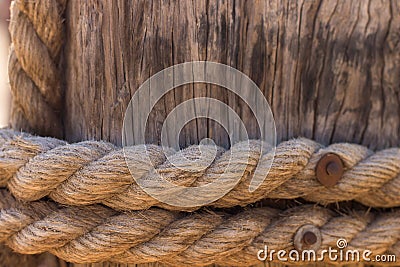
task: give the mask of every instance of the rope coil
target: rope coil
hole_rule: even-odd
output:
[[[58,203],[69,205],[84,205],[101,203],[117,210],[141,210],[156,206],[172,210],[183,210],[182,208],[169,206],[148,195],[137,185],[133,176],[138,179],[144,176],[151,180],[151,176],[160,173],[167,179],[178,177],[179,184],[185,186],[199,186],[216,180],[228,161],[246,169],[235,188],[220,199],[210,204],[211,207],[223,208],[249,204],[265,198],[283,199],[303,198],[309,201],[325,204],[349,200],[355,200],[370,207],[395,207],[400,205],[400,148],[386,149],[375,153],[360,145],[340,143],[324,147],[313,141],[302,138],[286,141],[277,146],[272,166],[262,185],[254,192],[249,192],[248,187],[252,177],[252,171],[259,161],[268,160],[274,155],[268,153],[260,157],[257,140],[252,142],[249,160],[242,159],[239,153],[223,152],[203,173],[184,172],[166,161],[162,148],[153,145],[147,146],[136,146],[122,149],[105,142],[89,141],[71,144],[56,139],[23,135],[8,135],[2,129],[3,143],[0,147],[0,186],[7,186],[17,198],[27,201],[32,201],[48,196]],[[320,158],[327,153],[334,153],[340,156],[345,166],[345,171],[341,179],[335,186],[327,188],[316,179],[315,168]],[[192,146],[182,151],[182,155],[198,153],[198,147]],[[156,174],[152,164],[144,160],[143,154],[146,150],[155,163]],[[134,163],[134,169],[130,172],[127,166],[125,157]]]
[[[89,141],[72,144],[53,138],[38,137],[3,129],[0,133],[0,186],[7,186],[17,198],[32,202],[22,202],[16,199],[5,189],[0,189],[0,240],[19,253],[34,254],[48,251],[65,260],[76,263],[88,263],[102,261],[111,261],[121,263],[150,263],[157,262],[172,265],[202,266],[214,263],[234,266],[258,263],[257,252],[266,245],[272,250],[294,249],[296,231],[308,224],[320,231],[320,245],[318,250],[334,247],[338,238],[345,238],[349,243],[348,248],[362,251],[368,249],[378,254],[387,253],[400,256],[400,227],[398,223],[399,211],[377,213],[369,212],[355,212],[345,215],[317,206],[305,205],[282,211],[270,208],[248,208],[232,214],[226,212],[201,210],[191,213],[176,211],[176,207],[165,206],[143,192],[135,183],[125,163],[124,152],[110,143]],[[235,188],[221,199],[210,205],[214,207],[230,207],[248,204],[267,197],[282,197],[291,198],[300,196],[324,203],[353,198],[363,203],[374,201],[374,196],[391,207],[397,204],[396,194],[387,195],[386,187],[395,185],[399,176],[399,149],[393,148],[374,153],[359,145],[336,144],[326,147],[307,139],[299,138],[282,143],[277,147],[272,167],[260,189],[251,194],[247,189],[251,176],[251,171],[259,160],[268,159],[268,153],[261,156],[256,153],[258,141],[252,141],[251,159],[246,162],[246,173]],[[342,178],[336,186],[328,188],[318,184],[315,174],[316,163],[326,153],[332,152],[340,156],[346,168]],[[178,176],[181,180],[190,179],[189,187],[201,183],[223,164],[227,152],[223,152],[205,171],[193,177],[182,171]],[[172,177],[176,176],[177,170],[167,162],[161,148],[151,145],[148,151],[157,169]],[[141,160],[145,146],[136,146],[128,149],[127,156],[137,160],[138,175],[147,175],[153,166]],[[200,151],[195,147],[188,147],[182,154],[194,155]],[[58,202],[37,200],[47,195]],[[240,164],[242,158],[232,155],[234,163]],[[360,197],[368,193],[368,200]],[[91,203],[103,203],[109,207]],[[160,206],[168,209],[160,209],[152,206]],[[317,189],[313,194],[304,194]],[[338,195],[337,190],[346,190]],[[132,211],[121,212],[116,209]]]
[[[289,209],[283,212],[269,208],[251,208],[232,215],[224,212],[201,211],[190,214],[153,208],[142,211],[122,213],[100,205],[93,205],[78,207],[67,207],[57,206],[55,202],[43,201],[24,203],[16,201],[6,190],[0,190],[0,239],[17,252],[32,254],[48,251],[65,260],[76,263],[85,263],[103,261],[110,261],[122,263],[141,263],[158,262],[181,266],[185,265],[202,266],[214,263],[227,265],[248,265],[257,263],[257,252],[266,245],[272,250],[294,249],[293,239],[296,232],[303,224],[312,224],[320,229],[322,238],[320,250],[336,246],[336,241],[340,238],[345,238],[348,242],[348,248],[362,251],[368,249],[376,253],[391,253],[400,256],[400,226],[397,221],[400,216],[399,210],[378,214],[365,212],[351,213],[347,215],[339,214],[317,206],[302,206]]]
[[[62,137],[62,124],[58,114],[62,107],[62,89],[59,69],[60,53],[63,42],[63,14],[66,7],[66,0],[50,0],[34,1],[18,0],[13,2],[11,8],[12,18],[10,22],[10,29],[12,44],[10,51],[9,63],[8,67],[10,84],[13,97],[13,113],[13,124],[17,123],[19,127],[23,126],[28,129],[33,128],[40,134]],[[39,110],[42,114],[42,118],[36,120],[32,120],[30,114],[37,113]],[[30,102],[25,100],[30,98]]]

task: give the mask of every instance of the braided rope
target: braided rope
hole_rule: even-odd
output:
[[[386,149],[375,153],[360,145],[340,143],[324,147],[311,140],[300,138],[281,143],[276,149],[273,164],[262,185],[254,192],[249,192],[248,187],[252,177],[252,172],[259,161],[268,161],[272,156],[271,152],[259,157],[259,142],[252,141],[250,147],[250,159],[244,159],[240,151],[242,143],[234,144],[236,153],[224,152],[204,171],[196,173],[182,171],[166,160],[161,148],[153,145],[147,146],[133,146],[123,150],[105,142],[89,141],[71,144],[56,139],[30,136],[7,135],[4,130],[0,130],[5,137],[0,147],[0,186],[7,186],[14,195],[20,199],[28,201],[37,200],[47,195],[57,202],[69,205],[83,205],[101,203],[117,210],[141,210],[156,206],[176,211],[180,208],[166,205],[148,195],[137,185],[126,164],[125,157],[132,163],[131,170],[135,178],[145,177],[149,179],[158,172],[166,179],[184,186],[197,186],[209,183],[218,178],[228,162],[238,167],[233,169],[247,169],[235,188],[223,197],[210,205],[217,208],[249,204],[265,198],[288,199],[301,197],[307,200],[324,204],[340,201],[355,200],[367,206],[380,207],[394,207],[400,205],[400,148]],[[319,183],[315,176],[315,167],[321,157],[327,153],[335,153],[341,157],[345,166],[345,171],[341,179],[335,186],[327,188]],[[200,151],[196,145],[182,151],[181,156],[193,156]],[[153,162],[148,163],[144,155],[146,150]],[[234,172],[227,176],[239,175]]]
[[[218,263],[232,265],[248,265],[257,263],[257,251],[267,246],[271,249],[294,249],[293,237],[298,229],[305,224],[311,224],[321,229],[322,243],[320,250],[336,246],[337,239],[344,238],[349,241],[348,249],[370,250],[374,253],[393,253],[400,254],[398,250],[400,239],[399,211],[376,214],[370,213],[353,213],[349,215],[341,215],[317,206],[302,206],[289,209],[284,212],[269,208],[251,208],[232,215],[227,213],[201,211],[190,214],[173,212],[157,208],[127,213],[121,213],[100,205],[93,205],[78,207],[57,207],[54,202],[42,201],[23,203],[16,201],[4,188],[0,193],[0,241],[4,242],[14,250],[21,253],[32,254],[48,251],[65,260],[77,263],[86,263],[106,260],[123,263],[138,263],[159,262],[182,266],[187,265],[197,266]]]
[[[17,120],[21,120],[22,124],[34,129],[40,134],[62,137],[62,128],[60,119],[57,113],[62,109],[62,94],[60,74],[58,68],[58,63],[60,59],[60,52],[63,41],[63,13],[66,6],[66,0],[52,0],[34,1],[18,0],[13,2],[11,9],[11,15],[10,30],[12,41],[12,45],[9,60],[9,77],[11,88],[13,95],[15,118]],[[39,109],[44,117],[32,120],[30,114],[36,113]]]

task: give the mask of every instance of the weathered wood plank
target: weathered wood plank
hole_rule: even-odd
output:
[[[399,5],[396,1],[161,1],[70,1],[67,16],[68,40],[65,50],[66,62],[65,66],[66,102],[64,116],[67,139],[74,141],[91,138],[108,140],[121,144],[121,125],[124,112],[132,95],[142,82],[158,71],[177,63],[195,60],[207,60],[228,64],[247,74],[258,84],[271,105],[277,125],[278,139],[282,140],[301,135],[326,143],[342,141],[356,142],[377,148],[399,145],[400,110],[399,105]],[[148,133],[148,142],[158,142],[163,119],[178,104],[195,96],[207,96],[216,98],[227,103],[240,113],[246,122],[252,137],[257,137],[256,125],[249,110],[237,97],[216,86],[200,84],[177,89],[165,97],[152,113]],[[183,131],[182,146],[194,143],[204,136],[214,136],[220,144],[227,146],[222,130],[212,122],[198,120],[188,125]]]

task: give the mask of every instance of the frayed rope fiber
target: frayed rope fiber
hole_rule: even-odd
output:
[[[17,252],[31,254],[48,251],[65,260],[76,263],[86,263],[102,261],[109,261],[123,263],[143,263],[158,262],[178,266],[202,266],[214,263],[230,266],[247,266],[258,262],[257,252],[267,246],[270,250],[294,249],[294,237],[297,230],[306,224],[312,225],[320,231],[321,241],[318,251],[336,246],[337,239],[343,238],[348,241],[348,249],[369,250],[376,254],[387,253],[400,257],[400,237],[399,210],[384,213],[362,212],[351,212],[346,216],[318,206],[305,205],[281,211],[266,207],[250,208],[231,214],[224,212],[214,212],[205,210],[189,213],[172,211],[156,208],[141,211],[119,212],[101,205],[75,206],[61,206],[51,201],[38,201],[25,203],[18,201],[5,189],[0,189],[0,240]]]
[[[88,141],[72,144],[57,139],[33,136],[6,130],[0,130],[0,186],[9,188],[13,195],[22,200],[33,201],[48,196],[58,203],[77,206],[100,203],[117,210],[141,210],[156,206],[172,210],[184,210],[180,207],[169,206],[160,202],[144,192],[133,177],[151,179],[151,175],[162,174],[165,179],[183,186],[195,187],[209,183],[220,177],[229,161],[237,166],[228,176],[239,175],[233,171],[240,169],[246,170],[236,186],[227,194],[208,206],[223,208],[249,204],[265,198],[282,199],[291,199],[301,197],[309,201],[325,204],[348,200],[355,200],[365,205],[375,207],[395,207],[400,205],[400,148],[393,148],[373,152],[360,145],[340,143],[324,147],[313,141],[302,138],[286,141],[277,146],[270,171],[261,185],[256,191],[250,193],[248,189],[252,176],[252,172],[261,160],[260,168],[266,167],[262,163],[271,159],[274,154],[268,153],[260,156],[260,142],[250,141],[250,157],[245,159],[240,151],[243,144],[239,143],[233,146],[235,153],[228,151],[221,153],[210,166],[197,173],[183,171],[167,161],[161,147],[152,145],[146,146],[134,146],[123,149],[106,142]],[[325,153],[336,153],[344,163],[345,171],[338,183],[332,187],[325,187],[316,178],[315,169],[318,162]],[[198,146],[192,146],[180,152],[180,156],[195,157],[200,151]],[[131,163],[132,175],[126,164],[126,157]],[[153,162],[146,161],[145,150]]]

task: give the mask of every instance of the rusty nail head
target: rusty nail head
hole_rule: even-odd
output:
[[[309,224],[305,224],[298,228],[294,236],[293,243],[294,246],[297,251],[310,250],[318,250],[321,246],[322,240],[322,236],[320,230],[317,226]]]
[[[309,231],[308,231],[304,233],[303,238],[302,240],[304,244],[309,246],[315,244],[317,241],[317,237],[313,232]]]
[[[344,166],[343,162],[340,157],[336,154],[332,153],[328,153],[321,157],[316,167],[316,175],[319,182],[323,185],[327,187],[331,187],[337,184],[338,182],[341,178],[344,172]]]

